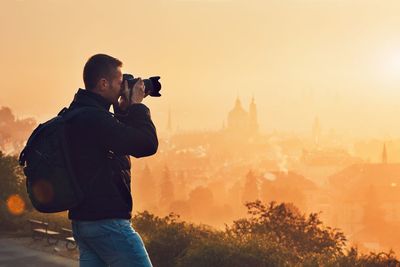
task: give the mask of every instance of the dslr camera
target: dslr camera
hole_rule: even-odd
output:
[[[161,85],[159,81],[160,77],[158,76],[153,76],[155,77],[151,77],[148,79],[142,79],[144,83],[145,87],[145,94],[154,97],[159,97],[162,95],[158,92],[161,90]],[[138,80],[138,78],[134,78],[134,76],[130,74],[123,74],[122,88],[123,87],[126,80],[128,83],[128,91],[129,89],[128,95],[128,99],[130,99],[132,94],[132,90],[134,85]]]

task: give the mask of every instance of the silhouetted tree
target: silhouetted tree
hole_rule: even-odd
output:
[[[365,192],[365,201],[363,209],[363,214],[362,221],[366,228],[371,231],[375,231],[382,227],[385,223],[385,213],[381,206],[381,202],[376,189],[374,185],[370,185]]]
[[[257,178],[252,171],[253,170],[249,170],[249,172],[247,173],[243,191],[242,198],[242,202],[244,203],[252,201],[255,201],[259,199],[259,191],[257,181],[258,183]]]
[[[157,195],[156,184],[150,169],[146,163],[144,168],[142,172],[138,175],[134,181],[134,192],[135,192],[134,196],[137,201],[136,202],[140,210],[154,210],[155,205],[157,204],[157,199],[154,197]]]
[[[24,212],[33,210],[32,205],[28,197],[26,189],[26,178],[19,164],[16,156],[7,156],[0,150],[0,219],[0,228],[8,229],[21,227],[15,224],[17,218],[16,214],[10,212],[8,208],[7,203],[11,196],[17,195],[19,199],[23,201],[25,208],[20,215],[24,214]]]
[[[201,220],[207,220],[214,206],[214,198],[211,190],[210,189],[203,186],[198,186],[189,193],[189,201],[188,201],[193,211],[192,215],[194,219]]]
[[[183,171],[179,171],[179,172],[176,179],[176,190],[175,195],[177,200],[178,199],[183,200],[187,198],[187,185],[186,176],[185,176]]]
[[[25,187],[25,177],[23,173],[22,168],[19,166],[18,161],[16,156],[6,156],[1,150],[0,153],[0,200],[6,201],[10,195],[15,194],[21,194],[25,195],[26,188]]]
[[[329,227],[324,227],[318,217],[318,214],[312,213],[307,217],[301,214],[297,208],[291,204],[277,204],[273,201],[267,206],[263,205],[260,201],[246,203],[246,206],[251,217],[235,221],[232,227],[227,228],[227,232],[237,238],[245,242],[256,237],[260,238],[266,242],[276,242],[284,247],[291,249],[293,257],[299,260],[312,253],[321,254],[328,254],[334,256],[340,256],[344,248],[346,239],[343,233]]]
[[[168,212],[169,212],[169,206],[174,200],[175,199],[174,194],[174,186],[171,180],[169,168],[165,166],[161,180],[160,187],[160,196],[159,203],[160,207]]]
[[[10,108],[6,107],[0,107],[0,150],[5,151],[7,144],[11,146],[13,151],[10,152],[13,154],[18,154],[22,149],[24,144],[33,130],[36,126],[36,122],[33,118],[17,119],[12,112]]]
[[[235,216],[238,216],[238,214],[242,214],[240,216],[244,215],[246,212],[243,204],[241,201],[241,197],[243,190],[243,186],[242,186],[240,181],[238,179],[228,190],[228,201],[233,209]]]
[[[318,214],[301,215],[299,210],[293,205],[284,203],[278,204],[272,202],[266,206],[259,201],[246,203],[250,217],[238,220],[223,231],[218,231],[204,225],[196,225],[181,221],[177,215],[173,214],[163,217],[158,217],[146,212],[135,215],[132,221],[134,227],[142,236],[154,266],[167,267],[175,266],[180,267],[243,267],[247,266],[256,267],[262,267],[271,266],[275,267],[304,266],[350,266],[364,267],[369,266],[399,266],[400,262],[395,257],[392,251],[388,253],[382,252],[378,253],[360,254],[356,248],[351,247],[345,252],[345,237],[339,230],[324,226],[318,218]]]

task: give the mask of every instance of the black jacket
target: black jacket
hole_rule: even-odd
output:
[[[155,154],[158,148],[158,141],[155,127],[152,121],[148,107],[141,103],[131,105],[124,114],[117,109],[114,114],[108,111],[111,105],[102,96],[84,89],[79,89],[70,105],[71,110],[87,105],[94,108],[79,114],[68,123],[67,134],[72,165],[81,187],[85,191],[86,198],[79,206],[69,210],[68,218],[72,220],[96,220],[110,218],[119,218],[130,219],[132,210],[131,181],[130,169],[131,165],[129,155],[139,158]]]

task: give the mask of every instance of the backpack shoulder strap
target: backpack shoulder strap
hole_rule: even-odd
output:
[[[97,108],[99,107],[91,106],[80,106],[82,107],[73,108],[73,109],[65,107],[57,114],[57,116],[50,120],[45,123],[42,123],[38,125],[29,138],[26,145],[22,151],[20,152],[19,159],[19,164],[24,167],[26,157],[26,153],[30,148],[32,140],[36,138],[34,137],[39,134],[43,128],[45,124],[52,123],[50,122],[54,120],[59,116],[60,116],[64,122],[65,122],[70,120],[79,114],[90,110],[96,110],[112,115],[110,116],[115,116],[111,112],[104,110]]]
[[[73,118],[79,114],[85,112],[89,110],[94,110],[98,109],[98,108],[91,106],[85,106],[76,108],[73,109],[64,107],[57,115],[62,117],[64,121],[67,121]]]

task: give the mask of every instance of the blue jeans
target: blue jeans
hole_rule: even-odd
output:
[[[126,219],[104,219],[95,221],[83,221],[71,220],[73,236],[78,246],[80,255],[79,259],[80,267],[108,266],[117,267],[133,266],[136,267],[152,267],[150,259],[139,234],[132,228],[130,220]]]

